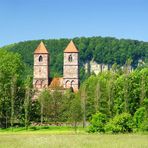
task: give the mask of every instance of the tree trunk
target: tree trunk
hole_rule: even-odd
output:
[[[75,121],[74,124],[75,133],[77,133],[77,121]]]
[[[101,94],[99,80],[96,87],[96,95],[94,103],[95,105],[95,111],[98,112],[100,107],[100,102],[99,104],[100,100]]]
[[[82,102],[83,116],[83,128],[86,127],[86,86],[85,85],[83,89],[82,90],[81,97],[82,99],[81,98]]]
[[[17,79],[15,75],[12,79],[11,88],[11,127],[13,131],[14,117],[14,102],[16,91],[16,83]]]
[[[145,97],[145,91],[146,93],[145,88],[145,82],[144,75],[142,75],[141,86],[141,91],[140,98],[140,102],[141,106]]]
[[[28,118],[28,111],[29,113],[28,109],[29,110],[30,96],[30,88],[27,87],[26,89],[26,93],[24,105],[25,111],[25,127],[27,131],[28,129],[28,121],[29,123]]]
[[[41,126],[43,123],[43,103],[41,103]]]

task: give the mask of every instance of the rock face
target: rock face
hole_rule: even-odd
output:
[[[43,43],[42,41],[37,48],[34,53],[34,73],[33,84],[34,88],[40,90],[38,89],[47,88],[49,84],[49,56],[48,52]]]
[[[78,55],[79,53],[73,42],[71,41],[67,47],[64,51],[64,60],[63,75],[63,84],[64,88],[73,88],[74,91],[78,91],[79,87],[79,66]]]
[[[87,72],[91,73],[95,73],[96,75],[100,73],[100,72],[104,72],[110,70],[111,69],[110,65],[104,64],[99,64],[93,60],[85,64],[84,65],[85,70],[86,74]]]
[[[105,64],[101,63],[103,64],[98,64],[96,61],[92,60],[84,64],[84,68],[86,73],[92,73],[90,74],[95,73],[97,75],[102,72],[111,71],[113,71],[112,66],[114,65]],[[130,65],[124,65],[120,67],[122,71],[123,71],[127,70],[129,73],[133,71],[133,67]]]

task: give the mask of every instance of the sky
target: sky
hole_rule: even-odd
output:
[[[28,40],[63,38],[85,37],[100,36],[105,37],[107,36],[119,38],[142,40],[143,41],[148,41],[148,0],[0,0],[0,47],[10,44]]]

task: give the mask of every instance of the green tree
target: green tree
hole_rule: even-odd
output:
[[[78,95],[75,95],[75,96],[71,102],[69,113],[71,114],[69,114],[70,116],[69,115],[70,119],[69,117],[70,121],[74,122],[75,133],[77,130],[77,123],[82,120],[82,112],[80,97],[79,99]]]
[[[20,110],[20,105],[18,105],[18,101],[21,100],[21,93],[22,89],[21,85],[22,81],[22,72],[24,68],[24,66],[22,62],[22,60],[19,54],[14,54],[14,53],[3,50],[0,50],[0,100],[1,106],[0,110],[1,114],[1,125],[7,127],[10,125],[13,126],[14,120],[14,118]],[[22,103],[21,101],[20,104]],[[15,111],[14,109],[15,107]]]
[[[48,106],[50,95],[49,90],[44,89],[44,91],[43,89],[38,98],[38,99],[40,103],[40,120],[41,124],[43,124],[44,118],[44,109],[47,104]]]
[[[14,118],[14,103],[16,95],[16,90],[17,88],[16,87],[17,83],[16,85],[17,81],[17,77],[18,76],[14,75],[11,82],[12,82],[11,85],[11,127],[13,130]]]
[[[86,85],[84,82],[84,84],[81,88],[80,93],[81,103],[83,115],[83,127],[87,126],[86,125],[86,104],[87,98],[86,89]]]
[[[29,116],[29,115],[31,108],[30,110],[31,106],[31,100],[33,96],[32,82],[32,78],[29,76],[28,76],[25,83],[25,96],[24,103],[25,117],[25,127],[27,131],[29,124],[29,119],[30,121]]]

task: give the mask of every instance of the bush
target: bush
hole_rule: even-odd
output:
[[[133,118],[136,129],[140,129],[143,123],[145,118],[146,118],[146,111],[145,107],[142,107],[138,109],[135,113]]]
[[[148,118],[145,118],[140,127],[140,130],[144,132],[144,131],[148,131]]]
[[[126,113],[121,113],[123,114],[117,115],[107,123],[105,127],[105,131],[109,133],[123,133],[132,132],[133,130],[133,123],[132,116],[130,114]]]
[[[98,132],[104,132],[105,130],[104,129],[107,119],[106,115],[99,112],[97,113],[93,115],[92,114],[92,118],[90,122],[91,124],[88,129],[88,132],[93,132],[91,133]]]

